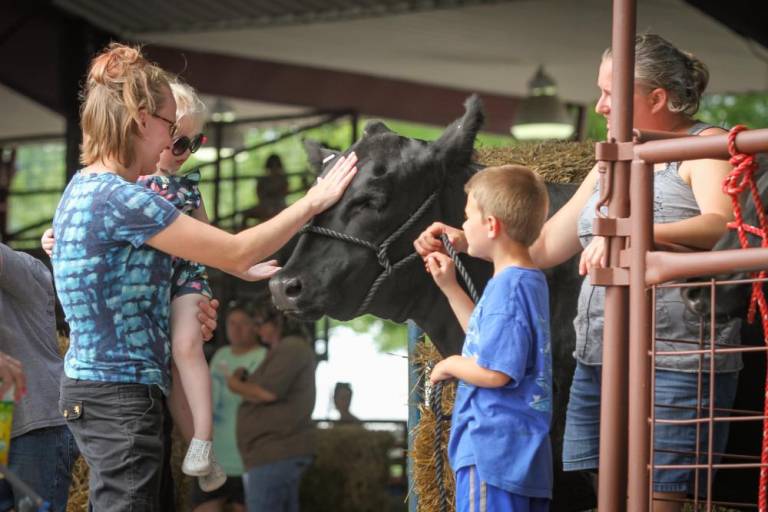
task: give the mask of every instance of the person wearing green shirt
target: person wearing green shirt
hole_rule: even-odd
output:
[[[218,349],[209,364],[212,380],[213,429],[213,446],[219,463],[225,471],[228,477],[224,486],[212,492],[207,493],[193,485],[191,500],[194,512],[221,512],[227,503],[233,512],[245,512],[242,476],[244,469],[242,459],[238,450],[236,439],[236,426],[237,414],[242,398],[228,389],[227,380],[236,368],[244,368],[250,373],[257,369],[266,355],[266,349],[258,343],[258,337],[252,315],[243,305],[237,304],[227,310],[225,322],[228,344]]]

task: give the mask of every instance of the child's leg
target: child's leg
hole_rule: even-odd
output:
[[[194,434],[192,413],[183,387],[181,382],[181,378],[176,363],[172,361],[171,365],[172,381],[170,393],[168,401],[168,408],[175,424],[178,428],[183,439],[189,444]]]
[[[198,308],[197,304],[201,300],[208,300],[205,296],[197,294],[187,294],[173,299],[171,320],[172,348],[173,359],[180,378],[180,383],[191,413],[193,429],[193,437],[210,442],[212,435],[211,381],[209,369],[202,348],[202,336],[199,322],[197,318]]]

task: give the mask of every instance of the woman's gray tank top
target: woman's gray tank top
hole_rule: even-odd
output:
[[[686,309],[677,288],[661,288],[656,291],[656,351],[680,351],[696,349],[695,345],[670,340],[699,340],[700,318]],[[605,288],[591,285],[587,276],[583,281],[579,297],[577,315],[574,321],[576,336],[576,348],[574,355],[581,363],[589,365],[601,365],[602,358]],[[678,173],[680,162],[672,162],[654,174],[654,224],[677,222],[701,214],[691,187],[685,183]],[[582,246],[586,247],[593,240],[592,228],[599,191],[597,187],[580,214],[578,221],[578,233]],[[698,371],[700,360],[698,355],[658,356],[656,367],[660,369],[688,372]],[[716,323],[717,344],[737,344],[740,340],[740,320],[735,318]],[[742,364],[740,354],[716,355],[715,366],[717,372],[740,371]],[[695,136],[712,125],[697,122],[688,132]],[[702,365],[705,370],[709,370],[709,359],[705,358]],[[707,317],[703,333],[710,333]]]

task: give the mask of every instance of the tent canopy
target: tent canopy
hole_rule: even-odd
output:
[[[112,37],[146,43],[148,53],[165,67],[182,74],[206,95],[238,98],[239,116],[317,108],[355,108],[363,114],[441,124],[460,111],[460,101],[472,91],[481,92],[489,113],[488,128],[502,133],[509,128],[517,99],[526,95],[527,82],[540,64],[557,81],[560,97],[572,103],[590,105],[597,96],[595,81],[599,57],[610,42],[611,7],[607,0],[514,0],[510,1],[472,0],[334,0],[329,2],[241,0],[213,3],[200,0],[56,0],[49,2],[11,2],[0,9],[0,57],[5,64],[0,71],[0,105],[11,114],[0,117],[0,138],[63,131],[65,116],[73,116],[72,79],[80,80],[87,57]],[[768,91],[768,38],[756,23],[768,13],[768,4],[745,0],[728,3],[727,9],[710,0],[645,0],[638,2],[638,31],[654,31],[701,58],[711,69],[710,92]],[[62,59],[69,34],[75,34],[75,46],[90,53]],[[53,31],[63,25],[71,31]],[[75,58],[78,65],[65,66]]]

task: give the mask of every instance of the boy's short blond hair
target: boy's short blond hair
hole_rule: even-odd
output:
[[[152,115],[163,106],[164,94],[170,86],[171,76],[157,65],[148,61],[141,53],[142,49],[112,42],[104,51],[92,60],[82,94],[80,116],[83,139],[81,147],[81,164],[89,165],[107,158],[113,158],[126,167],[130,167],[134,159],[134,142],[139,133],[139,112],[143,110]]]
[[[199,97],[194,88],[177,78],[169,84],[176,104],[176,121],[178,125],[184,119],[188,119],[194,127],[201,129],[204,126],[207,109],[205,105]]]
[[[514,241],[528,247],[535,242],[547,217],[548,207],[548,193],[543,180],[535,173],[526,167],[517,165],[503,165],[483,169],[472,176],[465,186],[466,193],[472,197],[483,214],[496,217],[501,223],[507,235]]]

